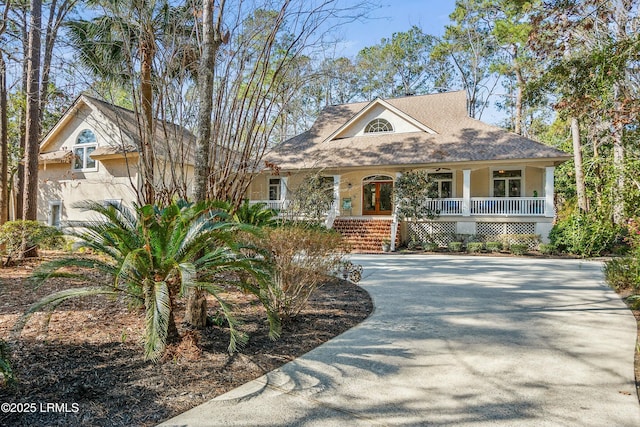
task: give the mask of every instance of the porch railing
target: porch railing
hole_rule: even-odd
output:
[[[463,205],[464,199],[460,198],[449,198],[447,199],[428,199],[426,202],[426,208],[432,212],[441,215],[463,215]]]
[[[524,216],[543,216],[545,213],[545,198],[528,198],[524,197],[514,198],[479,198],[470,198],[469,215],[501,215]],[[465,215],[465,200],[462,198],[449,198],[445,199],[428,199],[425,206],[430,210],[442,216]]]
[[[541,216],[545,215],[545,198],[523,197],[509,197],[507,198],[471,198],[471,215],[501,215],[524,216]]]
[[[469,202],[468,212],[470,216],[479,215],[498,215],[521,216],[545,216],[545,198],[525,197],[496,198],[494,197],[472,197]],[[442,216],[461,216],[465,214],[465,200],[462,198],[449,198],[445,199],[428,199],[425,206],[430,210]],[[286,210],[290,202],[287,200],[254,200],[249,202],[251,204],[261,203],[279,212]],[[334,218],[338,213],[333,205],[330,211]]]
[[[264,204],[266,208],[275,210],[279,212],[287,208],[289,204],[289,200],[253,200],[249,201],[249,205],[260,204]]]

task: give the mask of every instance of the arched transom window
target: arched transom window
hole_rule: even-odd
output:
[[[389,121],[381,118],[377,118],[368,123],[364,131],[366,133],[392,132],[393,132],[393,127]]]
[[[89,171],[97,169],[97,164],[95,160],[91,158],[91,154],[97,148],[97,140],[95,135],[91,130],[85,129],[80,132],[73,149],[74,159],[73,169],[76,170]]]

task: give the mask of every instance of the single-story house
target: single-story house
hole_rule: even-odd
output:
[[[310,129],[282,143],[266,157],[269,164],[277,165],[276,173],[266,171],[253,181],[247,198],[265,203],[276,209],[286,209],[288,195],[310,171],[332,178],[334,186],[334,202],[327,222],[345,234],[350,235],[357,249],[371,251],[380,250],[379,240],[386,237],[394,244],[402,240],[406,241],[411,233],[424,240],[436,235],[441,239],[454,239],[456,235],[494,236],[503,235],[537,235],[546,242],[554,219],[554,171],[556,166],[570,158],[567,153],[527,138],[468,117],[465,91],[385,99],[331,106],[324,109]],[[414,230],[407,230],[409,223],[400,224],[397,219],[392,192],[394,183],[404,171],[426,169],[437,184],[438,197],[424,202],[440,215]]]

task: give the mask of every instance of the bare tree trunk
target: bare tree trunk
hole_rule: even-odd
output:
[[[4,52],[0,51],[0,225],[4,224],[8,219],[8,199],[9,195],[8,190],[8,148],[7,103],[6,65],[4,59]]]
[[[195,184],[194,195],[195,201],[202,201],[206,199],[210,172],[210,164],[209,166],[213,102],[215,55],[222,42],[220,31],[225,0],[221,0],[220,9],[216,26],[214,28],[214,0],[203,0],[203,49],[198,70],[198,89],[199,101],[194,172],[194,178]],[[188,294],[184,321],[196,328],[202,328],[206,326],[207,314],[207,302],[202,290],[191,289]]]
[[[142,59],[141,62],[141,81],[140,86],[143,122],[142,131],[142,167],[144,172],[143,179],[143,199],[145,203],[154,203],[155,199],[155,184],[154,179],[155,171],[153,142],[154,126],[152,74],[153,60],[156,49],[152,28],[145,31],[141,36],[140,47]],[[150,35],[147,31],[151,31]]]
[[[25,166],[24,162],[19,162],[18,165],[14,185],[15,197],[14,218],[18,220],[23,218],[23,202],[25,183]],[[22,77],[22,90],[26,93],[28,82],[28,62],[29,58],[28,51],[29,50],[28,17],[25,8],[21,16],[22,20],[21,32],[24,55]],[[21,105],[19,123],[20,137],[19,144],[20,156],[24,159],[26,143],[26,110],[25,106]]]
[[[49,15],[46,28],[45,43],[43,50],[42,71],[42,75],[40,93],[40,121],[42,122],[44,112],[48,98],[48,93],[49,87],[51,66],[53,51],[57,37],[58,30],[67,14],[75,4],[77,0],[65,0],[58,6],[58,0],[52,0],[49,6]]]
[[[526,83],[520,66],[517,62],[517,58],[515,61],[515,73],[517,80],[516,96],[515,109],[515,115],[514,132],[519,135],[522,135],[523,108],[523,89]]]
[[[578,200],[578,207],[583,212],[588,212],[589,208],[586,193],[583,164],[580,131],[579,120],[575,117],[571,117],[571,129],[574,155],[575,171],[576,189]]]
[[[9,196],[8,185],[8,115],[7,110],[8,106],[7,91],[7,75],[6,64],[4,58],[4,51],[0,49],[0,225],[4,224],[8,219]],[[7,18],[11,1],[7,1],[0,26],[0,37],[6,29]]]
[[[41,122],[40,121],[40,65],[41,43],[41,22],[42,0],[31,0],[31,14],[29,34],[28,77],[27,83],[26,124],[25,175],[23,202],[23,220],[37,220],[38,169],[39,143]],[[36,248],[24,252],[24,257],[37,256]],[[27,242],[23,242],[24,249]]]

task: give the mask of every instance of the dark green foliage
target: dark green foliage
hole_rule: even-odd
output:
[[[25,252],[34,248],[53,249],[62,247],[64,242],[62,234],[57,228],[44,225],[37,221],[17,220],[7,222],[0,227],[0,245],[5,245],[4,254],[9,260],[21,257],[21,246],[24,238],[26,242]]]
[[[467,251],[470,253],[477,253],[482,251],[484,246],[482,242],[469,242],[467,245]]]
[[[556,249],[555,245],[551,244],[547,244],[541,243],[538,248],[539,252],[544,255],[551,255],[555,253]]]
[[[636,217],[628,220],[626,226],[626,233],[625,242],[628,246],[629,251],[624,257],[612,259],[605,264],[604,271],[605,277],[610,286],[615,289],[632,290],[636,295],[631,297],[626,301],[635,306],[640,305],[640,296],[636,294],[640,293],[640,218]]]
[[[450,242],[448,245],[448,250],[452,252],[461,252],[463,249],[463,243],[461,242]]]
[[[510,252],[515,255],[523,255],[527,253],[528,251],[528,245],[524,244],[513,244],[509,246],[509,248]]]
[[[636,292],[640,291],[640,261],[637,257],[627,256],[628,257],[614,258],[607,262],[604,267],[604,271],[605,277],[609,285],[615,289],[631,289]]]
[[[237,322],[232,314],[230,305],[219,296],[223,290],[220,284],[230,284],[257,296],[266,307],[273,337],[278,333],[278,319],[264,295],[268,286],[266,268],[262,262],[242,255],[233,237],[236,231],[252,232],[251,226],[227,222],[227,212],[211,208],[212,204],[204,202],[195,204],[184,201],[177,201],[163,208],[147,205],[131,210],[123,206],[107,206],[94,202],[84,203],[82,207],[101,215],[103,219],[85,222],[78,229],[70,230],[69,234],[80,240],[81,244],[102,255],[102,258],[66,258],[43,264],[33,275],[36,282],[41,282],[52,276],[58,269],[72,265],[95,268],[109,274],[114,279],[110,286],[95,286],[58,292],[44,298],[29,309],[18,324],[19,330],[32,313],[46,307],[52,308],[69,298],[100,294],[114,294],[123,295],[144,306],[146,319],[145,342],[145,357],[156,362],[162,355],[167,343],[179,339],[173,311],[176,298],[182,297],[188,288],[199,288],[213,295],[219,303],[220,311],[224,314],[230,333],[229,351],[234,351],[247,337],[236,329]],[[245,280],[247,276],[254,277],[252,281]]]
[[[247,224],[260,227],[277,225],[275,219],[277,212],[272,209],[267,208],[264,203],[250,204],[246,200],[236,211],[233,216],[234,220],[240,223]]]
[[[438,212],[431,210],[427,204],[425,203],[427,199],[438,197],[437,184],[429,178],[427,170],[414,170],[405,172],[396,180],[393,191],[393,195],[397,206],[397,212],[400,219],[411,219],[415,222],[426,219],[434,219],[438,214]]]
[[[423,250],[430,252],[434,252],[438,250],[439,249],[439,245],[437,243],[433,242],[425,242],[422,244]]]
[[[549,235],[551,243],[556,247],[558,251],[570,253],[582,256],[597,256],[612,252],[616,246],[622,244],[623,240],[623,229],[606,219],[600,219],[595,216],[590,214],[572,213],[566,218],[559,221],[552,229]]]
[[[503,249],[503,245],[501,242],[495,241],[488,241],[490,242],[486,242],[485,246],[488,251],[491,252],[499,252]]]

